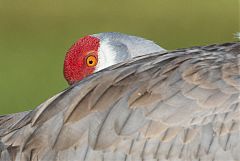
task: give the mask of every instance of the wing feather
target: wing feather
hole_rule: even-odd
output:
[[[240,160],[240,118],[240,99],[239,95],[240,89],[240,43],[229,43],[224,44],[178,50],[167,53],[155,53],[138,57],[132,60],[111,67],[97,73],[72,86],[48,100],[30,112],[4,116],[0,116],[0,160],[43,161],[62,161],[69,160],[73,161],[82,160],[88,161],[113,160],[122,161],[145,160],[153,161],[162,160],[176,160],[180,161],[187,160],[218,160]]]

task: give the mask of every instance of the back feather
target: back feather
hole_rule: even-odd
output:
[[[166,53],[153,53],[149,55],[144,55],[108,68],[89,77],[51,98],[32,111],[24,113],[4,116],[0,117],[1,136],[0,149],[1,154],[0,161],[64,161],[68,160],[75,161],[136,161],[140,160],[157,161],[161,160],[168,161],[197,161],[201,160],[208,161],[240,161],[240,126],[240,100],[239,96],[240,86],[240,43],[225,43],[227,44],[205,46],[178,50]]]

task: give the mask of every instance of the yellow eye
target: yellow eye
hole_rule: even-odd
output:
[[[91,55],[87,57],[86,62],[87,66],[92,67],[96,66],[97,64],[97,58],[95,56]]]

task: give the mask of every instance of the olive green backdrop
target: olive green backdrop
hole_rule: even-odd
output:
[[[28,0],[0,0],[0,114],[15,112],[32,109],[51,96],[66,88],[67,84],[63,78],[62,69],[65,53],[74,41],[83,36],[88,34],[111,31],[121,32],[144,37],[155,41],[167,49],[173,49],[213,43],[218,43],[230,41],[235,41],[233,34],[239,31],[239,0],[110,0],[87,0],[83,1],[79,0],[40,0],[36,1]]]

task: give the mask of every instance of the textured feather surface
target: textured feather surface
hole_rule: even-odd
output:
[[[178,50],[166,53],[155,53],[134,58],[134,59],[111,67],[97,73],[72,86],[43,103],[33,111],[10,115],[0,116],[0,161],[64,161],[68,160],[75,161],[140,161],[144,160],[153,161],[197,161],[201,160],[208,161],[240,161],[240,85],[240,43],[226,43],[228,44],[215,45]]]

